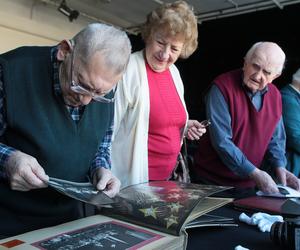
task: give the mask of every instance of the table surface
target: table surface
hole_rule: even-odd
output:
[[[238,227],[207,227],[199,228],[187,229],[188,237],[188,243],[187,250],[194,250],[198,249],[205,250],[234,250],[236,246],[240,245],[251,250],[278,250],[283,249],[273,243],[270,238],[270,233],[266,232],[265,233],[261,232],[257,226],[253,226],[239,221],[238,218],[243,211],[238,210],[234,209],[232,205],[229,204],[210,213],[217,215],[233,218],[238,225]],[[251,216],[251,213],[245,213]]]

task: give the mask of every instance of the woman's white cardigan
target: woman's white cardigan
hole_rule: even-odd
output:
[[[126,71],[122,79],[118,84],[116,93],[114,123],[114,131],[111,154],[112,158],[112,171],[116,177],[120,179],[122,187],[148,181],[148,138],[149,116],[150,107],[149,104],[149,90],[143,50],[132,54]],[[178,70],[175,65],[170,65],[170,71],[178,93],[185,109],[188,121],[188,116],[184,100],[184,87]],[[183,139],[184,130],[181,133]]]

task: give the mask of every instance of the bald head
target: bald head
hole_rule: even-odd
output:
[[[273,66],[276,74],[281,74],[284,67],[285,60],[286,58],[285,54],[281,48],[275,43],[271,42],[259,42],[257,43],[256,43],[250,48],[245,57],[245,61],[249,62],[250,61],[251,61],[253,57],[258,56],[259,56],[263,59],[269,64]]]
[[[270,83],[275,79],[281,75],[284,66],[285,58],[285,54],[282,50],[276,43],[270,42],[260,42],[253,45],[247,53],[245,57],[243,70],[244,72],[244,76],[243,81],[250,91],[255,92],[263,89]]]

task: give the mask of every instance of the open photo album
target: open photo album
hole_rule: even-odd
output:
[[[104,249],[185,249],[187,241],[186,228],[210,226],[237,226],[231,218],[209,215],[208,213],[231,202],[232,198],[217,198],[209,196],[228,189],[231,187],[191,184],[168,181],[156,181],[138,184],[123,188],[116,197],[110,198],[102,192],[97,190],[89,183],[77,183],[51,178],[48,184],[54,189],[71,197],[97,206],[99,214],[70,222],[60,225],[30,232],[0,241],[0,248],[9,245],[14,249],[97,249],[97,245]]]

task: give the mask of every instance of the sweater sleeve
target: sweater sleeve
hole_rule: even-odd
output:
[[[4,104],[5,95],[4,94],[3,77],[2,68],[0,64],[0,136],[2,136],[5,132],[7,124],[6,123],[6,118],[5,120],[6,114]],[[6,176],[3,170],[3,167],[6,161],[9,157],[16,149],[15,149],[4,144],[0,143],[0,176],[4,177]]]
[[[211,89],[206,98],[206,110],[207,116],[211,121],[210,132],[210,136],[213,147],[214,147],[223,163],[232,171],[238,175],[242,176],[246,176],[250,174],[255,168],[255,167],[247,158],[240,149],[236,146],[232,140],[231,118],[229,111],[228,106],[221,92],[217,86],[213,85]]]
[[[283,105],[283,116],[284,124],[286,132],[287,140],[287,147],[300,154],[300,116],[299,112],[300,102],[295,98],[291,96],[287,96],[283,95],[282,97]]]
[[[139,72],[137,68],[143,66],[141,61],[136,54],[132,54],[130,58],[129,65],[128,63],[127,69],[122,78],[118,84],[117,89],[115,94],[114,113],[114,127],[113,136],[112,140],[114,140],[115,135],[117,134],[122,123],[124,123],[125,116],[129,113],[130,109],[133,113],[137,108],[138,97],[140,88],[139,85],[139,81],[137,72]],[[125,124],[132,124],[132,121],[127,120]]]

